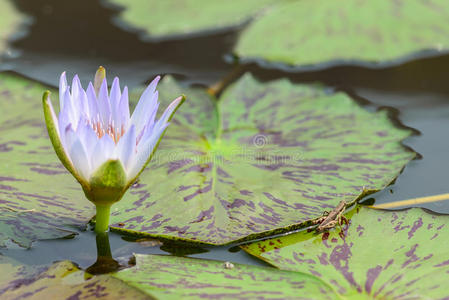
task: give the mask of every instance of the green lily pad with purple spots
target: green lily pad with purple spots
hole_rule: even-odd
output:
[[[449,249],[445,246],[449,233],[448,216],[435,215],[418,208],[401,211],[383,211],[360,207],[348,213],[350,220],[349,226],[319,234],[305,231],[244,246],[245,251],[281,269],[307,273],[332,286],[341,299],[447,299],[449,295],[447,284],[449,277]]]
[[[211,299],[316,299],[317,295],[321,299],[333,299],[333,290],[312,276],[295,272],[281,271],[274,268],[232,264],[226,268],[224,263],[219,261],[205,260],[172,256],[144,255],[137,254],[136,259],[136,267],[124,270],[112,275],[126,283],[158,299],[200,299],[204,298]]]
[[[0,294],[2,299],[93,299],[122,299],[126,298],[133,299],[152,299],[151,297],[119,280],[115,278],[105,275],[91,277],[87,276],[72,263],[68,261],[64,261],[56,263],[50,266],[25,266],[0,255],[0,267],[2,271],[0,274]]]
[[[276,0],[241,0],[237,2],[214,0],[166,0],[162,1],[156,0],[107,0],[106,3],[119,7],[121,11],[116,20],[117,25],[125,29],[135,28],[146,38],[153,38],[162,39],[192,35],[204,34],[232,28],[239,26],[250,20],[271,5],[277,2]]]
[[[424,1],[420,0],[395,1],[389,0],[348,0],[344,1],[314,0],[294,0],[281,2],[261,17],[253,21],[242,32],[234,49],[235,53],[244,60],[278,63],[301,68],[322,68],[330,65],[345,64],[356,64],[374,67],[401,63],[420,57],[435,56],[449,52],[449,1],[445,0]]]
[[[111,223],[114,230],[160,238],[177,239],[210,244],[223,244],[265,236],[302,227],[308,221],[322,215],[324,210],[334,208],[342,199],[351,204],[364,192],[382,189],[394,180],[406,163],[415,157],[415,153],[405,149],[400,142],[412,132],[393,126],[385,111],[369,112],[343,93],[334,93],[319,85],[296,85],[285,79],[262,83],[247,74],[225,90],[219,100],[212,98],[202,88],[182,88],[170,77],[165,78],[159,87],[161,106],[165,106],[175,94],[184,93],[188,99],[174,118],[152,161],[135,186],[112,209]]]
[[[47,133],[43,117],[41,97],[45,87],[14,75],[2,73],[0,79],[0,247],[6,246],[6,241],[10,240],[24,247],[30,247],[33,240],[65,237],[74,234],[74,227],[84,226],[94,214],[94,207],[85,198],[78,184],[61,164],[55,154]],[[57,93],[53,93],[53,98],[57,101]]]

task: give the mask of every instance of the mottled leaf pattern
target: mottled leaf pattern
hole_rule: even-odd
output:
[[[236,54],[245,59],[261,59],[271,62],[276,62],[303,67],[320,64],[363,63],[374,66],[380,63],[400,62],[412,58],[417,54],[435,55],[449,51],[449,2],[445,0],[433,0],[429,1],[417,0],[398,1],[386,0],[349,0],[343,1],[315,0],[284,1],[253,22],[242,32],[234,50]]]
[[[223,262],[170,256],[144,255],[136,255],[137,266],[121,271],[113,276],[122,280],[126,283],[139,289],[159,299],[314,299],[318,296],[322,299],[332,299],[333,292],[329,287],[324,285],[318,280],[309,275],[294,272],[280,271],[273,268],[249,266],[236,264],[231,268],[226,269]]]
[[[45,87],[13,75],[0,74],[0,214],[0,247],[5,246],[5,241],[10,239],[22,246],[29,247],[34,240],[62,237],[72,234],[69,227],[85,225],[94,214],[94,206],[86,200],[80,187],[73,177],[64,169],[55,154],[47,134],[43,116],[41,98]],[[56,104],[58,95],[54,93],[53,98]]]
[[[411,131],[395,128],[384,111],[373,113],[366,111],[345,94],[328,92],[322,86],[306,85],[295,85],[286,80],[259,83],[250,75],[246,75],[225,91],[219,100],[210,99],[203,89],[182,89],[168,76],[159,87],[162,106],[179,93],[187,94],[187,100],[173,120],[152,162],[136,184],[120,203],[114,204],[111,222],[114,229],[154,236],[216,244],[220,244],[267,235],[299,227],[301,223],[320,216],[324,210],[335,207],[341,200],[352,202],[362,193],[364,187],[368,190],[378,190],[388,185],[415,154],[405,150],[400,141],[409,135]]]
[[[249,20],[272,4],[276,2],[275,0],[241,0],[236,2],[213,0],[166,0],[162,1],[154,0],[107,0],[107,2],[116,5],[122,9],[117,21],[118,25],[127,29],[130,27],[138,29],[145,33],[144,37],[157,38],[164,38],[189,34],[199,34],[213,31],[226,29],[240,25]]]
[[[66,261],[56,263],[51,266],[25,266],[20,264],[0,255],[0,267],[2,271],[0,274],[0,295],[1,299],[118,299],[151,299],[153,298],[116,279],[107,275],[103,275],[90,278],[77,268],[73,263]]]
[[[0,59],[2,54],[6,51],[9,42],[13,36],[18,34],[19,29],[25,18],[15,7],[11,0],[4,0],[0,2],[0,10],[1,14],[0,23]]]
[[[445,246],[449,232],[448,217],[435,215],[418,208],[401,211],[382,211],[359,207],[349,213],[352,217],[348,228],[343,227],[343,231],[338,228],[327,233],[302,232],[251,244],[243,247],[247,252],[260,258],[281,269],[308,273],[333,286],[336,292],[346,299],[448,299],[447,283],[449,279],[449,249]]]

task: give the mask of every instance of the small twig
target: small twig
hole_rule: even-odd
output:
[[[449,193],[437,195],[422,197],[409,199],[401,201],[397,201],[395,202],[382,204],[371,206],[370,205],[371,208],[380,209],[384,209],[395,208],[403,206],[413,206],[413,205],[426,203],[442,201],[449,200]]]
[[[7,207],[0,207],[0,209],[7,210],[13,212],[23,213],[28,212],[33,212],[37,211],[35,209],[23,210],[19,210]]]
[[[221,92],[226,86],[236,78],[239,76],[243,69],[243,65],[235,64],[234,68],[221,80],[211,85],[207,90],[207,91],[210,95],[215,96]]]

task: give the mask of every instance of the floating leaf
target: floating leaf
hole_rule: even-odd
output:
[[[418,54],[437,54],[449,51],[449,2],[445,0],[422,1],[418,0],[397,1],[385,0],[374,1],[364,0],[331,1],[325,0],[298,0],[294,1],[282,2],[262,17],[251,23],[242,33],[235,48],[235,53],[245,59],[261,59],[271,62],[278,62],[303,67],[320,64],[353,63],[363,62],[373,65],[394,61],[398,62],[412,58]],[[421,53],[426,50],[433,50],[426,53]]]
[[[188,98],[173,120],[154,158],[136,186],[121,201],[112,207],[111,223],[114,229],[130,233],[213,244],[222,244],[286,231],[303,226],[303,222],[319,217],[324,210],[335,207],[340,201],[353,202],[366,190],[378,190],[388,185],[415,154],[405,149],[400,143],[411,131],[396,128],[388,118],[386,111],[368,112],[343,93],[333,93],[318,85],[295,85],[286,80],[259,83],[250,75],[245,75],[223,93],[219,101],[212,99],[202,89],[182,89],[168,76],[158,88],[163,107],[173,95],[184,92]]]
[[[35,276],[41,272],[46,270],[46,267],[36,266],[25,266],[14,260],[1,254],[0,255],[0,270],[1,268],[0,277],[0,294],[3,298],[5,291],[16,288],[25,283]]]
[[[335,292],[340,296],[334,298],[364,299],[447,299],[449,293],[446,288],[449,270],[449,250],[444,246],[449,232],[448,217],[433,215],[419,208],[396,212],[375,210],[361,207],[349,213],[353,215],[349,227],[342,231],[337,228],[327,233],[303,232],[251,244],[243,247],[245,251],[260,258],[281,269],[308,273],[334,287]]]
[[[274,0],[242,0],[237,2],[233,2],[214,0],[166,0],[162,1],[154,0],[108,0],[109,3],[117,5],[123,9],[118,19],[118,24],[126,29],[131,27],[143,30],[146,36],[154,38],[164,38],[189,34],[195,34],[226,29],[240,25],[249,20],[259,12],[271,4],[277,2]]]
[[[18,35],[17,34],[22,23],[25,18],[22,14],[18,12],[11,0],[4,0],[0,2],[0,54],[3,53],[7,49],[9,40],[11,39],[14,34]]]
[[[44,266],[25,266],[20,264],[0,255],[0,267],[2,271],[0,277],[0,294],[3,299],[21,299],[25,298],[38,299],[122,299],[126,298],[133,299],[152,299],[143,293],[112,277],[106,275],[98,276],[85,280],[85,276],[84,272],[79,270],[73,263],[66,261],[56,263],[50,267]]]
[[[309,275],[294,272],[282,271],[271,268],[235,264],[232,268],[226,269],[223,262],[170,256],[144,255],[137,254],[136,258],[137,266],[132,268],[123,270],[113,276],[159,299],[198,299],[203,298],[216,299],[317,299],[309,295],[320,295],[321,299],[332,299],[327,295],[332,295],[331,289],[325,286],[318,280]]]
[[[209,298],[232,299],[316,299],[317,294],[322,299],[332,299],[333,293],[332,288],[322,283],[319,279],[307,274],[280,270],[268,267],[260,267],[236,264],[226,267],[224,262],[171,256],[136,254],[136,267],[122,270],[114,274],[92,276],[80,270],[72,263],[68,261],[59,262],[49,266],[25,266],[0,255],[0,267],[3,271],[0,275],[0,294],[3,299],[21,299],[30,297],[34,299],[125,299],[190,299]]]
[[[73,234],[70,226],[84,226],[94,214],[94,206],[88,202],[77,184],[60,163],[54,152],[47,134],[43,116],[41,98],[46,87],[12,75],[6,74],[0,74],[0,213],[0,247],[5,246],[5,241],[12,240],[24,247],[29,247],[34,240],[62,237]],[[57,93],[52,96],[57,98]]]

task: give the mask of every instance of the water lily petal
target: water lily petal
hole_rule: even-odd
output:
[[[128,126],[130,120],[129,101],[128,94],[128,90],[127,86],[125,86],[122,94],[121,97],[118,110],[119,115],[118,118],[118,126],[121,130],[122,127],[124,131],[125,129],[129,127]]]
[[[79,104],[78,106],[80,110],[79,111],[79,116],[83,116],[85,118],[89,118],[90,116],[89,109],[89,105],[86,92],[85,91],[82,87],[81,82],[78,81],[78,100]],[[72,99],[77,99],[75,98],[74,98],[72,95]],[[74,100],[75,102],[77,101],[75,100]]]
[[[90,163],[87,156],[86,151],[82,143],[79,138],[75,137],[74,142],[73,142],[69,152],[70,157],[77,172],[81,177],[87,181],[89,179],[91,171],[90,164]]]
[[[146,125],[147,128],[152,128],[155,120],[156,116],[160,103],[156,100],[154,104],[148,112],[149,113],[147,117],[148,119]],[[158,99],[158,92],[157,90],[154,94],[155,99]]]
[[[63,135],[64,131],[69,124],[72,124],[72,127],[76,128],[77,122],[78,119],[76,118],[74,110],[75,110],[72,104],[72,101],[69,89],[66,89],[63,95],[62,94],[63,102],[63,109],[60,111],[59,116],[59,121],[60,135],[63,140]]]
[[[78,75],[75,75],[72,80],[71,93],[71,95],[73,99],[78,99],[79,95],[79,93],[82,88]]]
[[[89,118],[92,119],[97,118],[98,115],[99,117],[99,112],[98,103],[94,88],[92,83],[90,82],[89,81],[88,87],[86,91],[87,101],[88,101],[89,113]]]
[[[95,146],[91,157],[91,161],[92,171],[95,172],[98,167],[99,167],[108,160],[111,159],[115,159],[115,156],[113,156],[115,148],[115,144],[111,137],[107,134],[97,140],[97,142]]]
[[[113,81],[112,86],[110,92],[110,100],[111,112],[112,124],[115,129],[116,129],[120,128],[119,127],[118,123],[119,111],[118,112],[121,95],[120,86],[118,77],[115,77]]]
[[[64,138],[65,144],[65,148],[68,154],[69,152],[70,153],[71,148],[74,143],[74,142],[76,139],[76,134],[74,129],[73,128],[71,123],[69,123],[64,130],[65,131],[61,131],[61,134]],[[69,153],[69,158],[70,158],[70,154]]]
[[[76,133],[83,145],[86,151],[86,155],[89,157],[92,157],[94,149],[98,140],[98,138],[96,134],[90,125],[85,121],[84,120],[83,124],[80,124],[77,129]]]
[[[155,124],[155,120],[159,106],[159,102],[156,102],[156,105],[153,110],[150,114],[149,116],[146,124],[137,137],[137,145],[143,139],[141,138],[146,139],[153,132],[154,124]]]
[[[171,103],[166,109],[161,117],[156,123],[154,127],[155,130],[170,121],[178,107],[180,106],[185,99],[185,97],[184,96],[180,96],[173,101]]]
[[[58,122],[58,132],[62,146],[66,149],[67,149],[67,147],[65,135],[65,131],[67,127],[70,123],[70,121],[67,116],[67,115],[62,112],[62,111],[59,113]]]
[[[142,138],[138,145],[137,150],[137,154],[132,163],[132,166],[128,174],[129,178],[135,178],[147,164],[151,158],[151,154],[155,151],[159,141],[161,139],[162,135],[169,124],[168,122],[170,121],[176,111],[185,100],[185,96],[180,96],[173,101],[166,109],[163,114],[161,118],[156,122],[151,130],[148,130]]]
[[[111,108],[108,94],[107,83],[106,78],[104,78],[103,82],[100,88],[98,96],[98,106],[102,124],[105,128],[107,126],[111,117]]]
[[[132,156],[135,155],[136,149],[136,136],[135,127],[133,124],[129,129],[118,142],[115,151],[116,151],[116,155],[121,162],[125,170],[129,169],[129,164]]]
[[[156,105],[158,95],[155,91],[157,85],[160,79],[160,76],[157,76],[149,85],[142,94],[138,103],[135,108],[130,120],[130,124],[134,124],[136,127],[136,131],[139,136],[146,123],[148,117],[154,109]]]
[[[119,105],[120,99],[121,99],[121,95],[119,79],[118,77],[115,77],[112,84],[110,94],[110,100],[112,111],[116,111]],[[114,119],[116,115],[114,113]]]
[[[162,134],[166,128],[170,124],[166,123],[157,130],[153,132],[153,133],[149,138],[142,142],[138,145],[136,155],[131,158],[130,166],[127,170],[127,175],[130,180],[134,180],[150,160],[150,155],[155,151],[155,147],[157,146]]]
[[[59,82],[59,94],[60,110],[62,110],[63,106],[63,99],[62,94],[63,96],[67,88],[67,84],[66,73],[65,71],[61,74]]]

